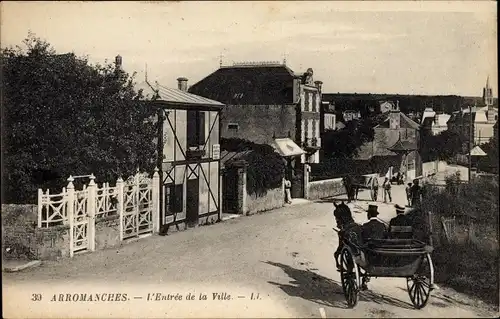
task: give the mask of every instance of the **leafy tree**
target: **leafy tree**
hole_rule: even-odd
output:
[[[126,177],[137,169],[151,170],[155,157],[153,139],[156,127],[150,120],[152,112],[144,102],[141,93],[136,93],[133,88],[133,77],[111,65],[89,65],[87,58],[78,58],[73,53],[57,54],[50,44],[30,33],[24,43],[24,47],[2,49],[1,57],[2,65],[3,112],[2,121],[4,142],[3,149],[3,171],[4,193],[3,202],[18,203],[35,201],[37,188],[60,188],[65,186],[68,175],[84,175],[92,173],[97,176],[97,182],[111,181],[120,176]]]
[[[481,147],[487,155],[479,159],[478,166],[480,170],[487,172],[498,174],[499,170],[499,159],[498,154],[499,150],[498,137],[498,122],[496,122],[493,129],[495,133],[493,137],[488,143],[481,145]]]
[[[374,135],[374,127],[383,122],[387,117],[387,115],[376,113],[372,114],[364,113],[367,115],[358,120],[349,121],[345,123],[346,127],[339,130],[329,130],[324,133],[322,138],[323,150],[326,157],[341,158],[351,158],[357,155],[357,152],[360,146],[368,142],[373,141]]]
[[[447,130],[437,135],[433,135],[426,131],[422,131],[421,143],[422,147],[422,156],[424,160],[434,160],[438,159],[443,160],[449,160],[453,158],[458,154],[461,154],[463,146],[467,139],[462,135],[453,131]]]

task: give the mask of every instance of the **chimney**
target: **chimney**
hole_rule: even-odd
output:
[[[392,107],[389,113],[390,125],[390,129],[399,129],[400,127],[400,118],[401,120],[399,106],[399,101],[397,101],[395,106]]]
[[[188,79],[184,77],[180,77],[177,79],[178,83],[178,89],[182,91],[187,92],[188,88],[187,85]]]
[[[115,58],[115,64],[117,69],[121,69],[122,67],[122,57],[119,55],[118,54]]]

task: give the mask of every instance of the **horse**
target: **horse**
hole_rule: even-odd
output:
[[[339,262],[338,258],[343,247],[344,238],[348,238],[350,242],[359,245],[361,244],[361,226],[355,222],[350,209],[342,200],[340,204],[338,204],[334,200],[334,216],[336,221],[337,227],[341,230],[338,234],[339,238],[339,245],[337,249],[334,254],[335,259],[337,268],[340,268]]]
[[[354,178],[350,175],[345,175],[342,179],[343,184],[346,190],[347,195],[348,199],[348,203],[349,203],[354,200],[357,200],[359,191],[359,187],[355,182]]]

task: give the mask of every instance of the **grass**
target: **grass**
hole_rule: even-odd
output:
[[[490,304],[499,305],[499,277],[498,266],[499,260],[498,229],[499,203],[499,190],[498,181],[476,180],[469,184],[459,184],[456,177],[448,178],[446,188],[431,188],[423,203],[424,211],[432,211],[438,221],[442,217],[450,217],[455,216],[457,220],[455,235],[448,241],[442,241],[440,246],[435,247],[433,257],[436,273],[436,282],[444,284],[464,293],[474,296]],[[445,238],[442,227],[435,227],[434,230],[440,238]],[[474,236],[468,237],[466,228],[474,227]]]
[[[491,304],[498,306],[499,295],[498,276],[498,249],[494,251],[488,249],[484,249],[480,246],[471,244],[448,244],[436,248],[433,255],[436,273],[436,282],[441,283],[453,288],[457,291],[471,295]]]

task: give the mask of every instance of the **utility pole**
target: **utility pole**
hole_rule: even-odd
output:
[[[472,112],[472,108],[469,104],[469,142],[468,149],[469,153],[468,160],[468,182],[470,183],[472,179],[471,171],[472,171],[471,167],[472,167],[471,153],[473,140],[473,127]],[[476,104],[475,102],[475,106],[476,108]]]

